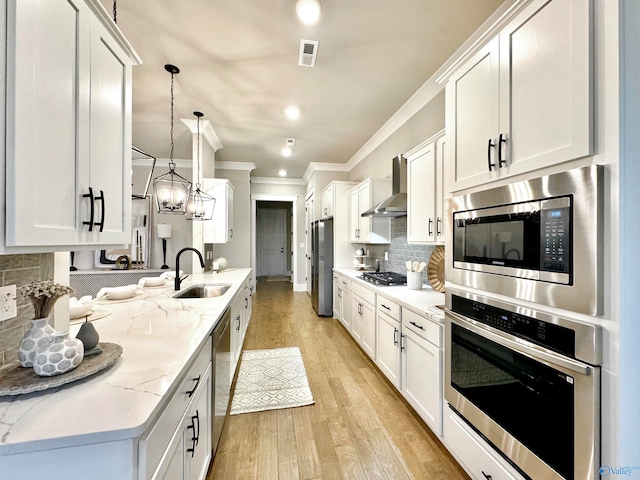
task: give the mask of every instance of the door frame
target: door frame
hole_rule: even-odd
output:
[[[283,275],[292,275],[293,269],[291,264],[292,260],[290,253],[292,249],[292,236],[287,224],[289,220],[286,215],[291,212],[290,205],[286,208],[261,208],[258,205],[256,219],[256,246],[257,252],[256,262],[256,272],[257,276],[266,276],[263,270],[264,264],[264,244],[262,236],[264,235],[264,225],[258,225],[258,223],[263,217],[261,216],[277,211],[278,221],[282,221],[281,229],[279,229],[278,235],[282,235],[282,250],[280,258]],[[276,274],[267,274],[271,276]],[[257,235],[260,232],[261,236]],[[260,255],[260,259],[257,258]]]
[[[298,255],[296,246],[298,245],[297,223],[298,203],[298,195],[256,194],[251,194],[251,217],[252,227],[251,231],[252,263],[253,267],[252,272],[252,283],[256,286],[257,277],[257,201],[266,201],[289,202],[292,204],[292,234],[291,246],[293,254],[292,257],[292,282],[294,291],[306,291],[306,282],[298,286]]]

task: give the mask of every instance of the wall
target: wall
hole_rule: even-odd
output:
[[[38,280],[52,280],[54,276],[54,253],[44,253],[42,254],[28,254],[0,255],[0,281],[2,286],[15,285],[19,287]],[[17,317],[0,322],[0,366],[17,361],[17,349],[21,339],[28,326],[30,321],[33,317],[33,308],[30,302],[17,294]]]
[[[393,157],[410,150],[443,129],[445,125],[445,96],[443,90],[399,128],[358,164],[351,169],[348,176],[349,180],[359,182],[369,177],[374,178],[383,178],[391,176],[392,165],[391,161]]]
[[[228,179],[234,187],[233,197],[233,240],[225,244],[213,244],[213,253],[215,257],[221,256],[226,258],[228,262],[228,267],[247,268],[252,267],[251,262],[251,234],[252,230],[251,219],[250,191],[249,176],[250,172],[247,170],[216,169],[215,178]]]

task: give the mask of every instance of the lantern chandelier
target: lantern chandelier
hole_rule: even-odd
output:
[[[186,219],[196,221],[204,221],[212,219],[214,207],[215,207],[216,199],[201,190],[200,177],[200,119],[203,115],[203,113],[197,111],[192,113],[197,117],[197,166],[196,185],[196,189],[190,196],[187,204]]]
[[[154,179],[154,191],[155,201],[158,213],[165,214],[178,214],[182,215],[186,214],[187,201],[191,190],[191,182],[176,173],[175,173],[174,150],[174,75],[180,72],[176,66],[168,64],[164,67],[171,75],[171,127],[170,131],[171,147],[169,165],[169,172]]]

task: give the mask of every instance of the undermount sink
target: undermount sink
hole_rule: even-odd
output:
[[[231,284],[194,284],[174,295],[173,298],[189,299],[190,298],[212,298],[221,296],[230,288]]]

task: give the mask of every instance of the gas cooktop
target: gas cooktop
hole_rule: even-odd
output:
[[[364,280],[375,284],[388,286],[399,285],[406,285],[407,280],[405,275],[400,274],[393,272],[362,272],[362,276],[358,277]]]

